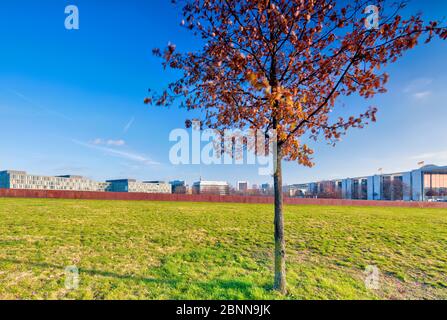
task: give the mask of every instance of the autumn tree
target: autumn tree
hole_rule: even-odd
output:
[[[373,1],[297,0],[186,0],[173,2],[181,6],[184,18],[181,24],[197,37],[197,50],[192,52],[177,52],[175,45],[170,44],[164,49],[154,49],[153,53],[163,59],[163,66],[181,72],[182,77],[168,85],[165,91],[157,93],[150,92],[145,102],[152,105],[165,106],[173,104],[176,99],[189,110],[203,110],[203,126],[220,130],[231,128],[249,128],[267,133],[273,129],[277,136],[276,163],[274,174],[274,237],[275,241],[274,260],[275,269],[274,288],[282,293],[286,293],[286,270],[282,183],[282,160],[295,161],[304,166],[312,166],[312,149],[305,143],[309,138],[316,139],[320,137],[332,144],[338,142],[349,128],[361,128],[370,122],[376,120],[376,107],[369,107],[362,110],[357,105],[355,115],[344,117],[338,112],[339,98],[343,96],[357,95],[367,99],[384,92],[388,77],[382,68],[395,61],[422,40],[428,43],[433,37],[447,38],[447,30],[437,22],[424,22],[419,13],[404,19],[401,15],[404,3],[387,3],[381,0],[374,1],[378,11],[376,16],[374,7],[367,7]]]

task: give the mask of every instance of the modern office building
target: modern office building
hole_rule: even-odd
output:
[[[247,192],[249,188],[249,183],[246,181],[238,181],[237,184],[237,190],[240,192]]]
[[[171,185],[162,181],[150,181],[140,182],[134,179],[120,179],[116,180],[109,180],[106,182],[110,183],[110,190],[108,191],[115,192],[121,192],[142,193],[171,193],[172,189]]]
[[[294,194],[293,196],[327,198],[335,198],[365,200],[382,200],[405,201],[447,201],[447,166],[442,167],[434,165],[428,165],[421,168],[407,172],[384,174],[336,180],[315,182],[303,184],[287,186],[284,191],[288,194]],[[294,193],[289,190],[296,190]]]
[[[175,180],[169,182],[172,188],[172,193],[177,194],[187,194],[188,192],[188,188],[184,181],[180,180]]]
[[[0,174],[0,188],[17,189],[42,190],[59,190],[82,191],[96,191],[105,192],[110,188],[110,184],[106,182],[98,182],[79,176],[70,175],[58,176],[40,176],[27,174],[25,171],[2,171]]]
[[[72,175],[56,176],[40,176],[27,174],[25,171],[0,171],[0,188],[15,189],[42,190],[80,191],[113,192],[131,192],[154,193],[171,193],[171,185],[161,182],[138,182],[132,179],[112,180],[104,182],[98,182],[79,176]]]
[[[225,195],[229,195],[230,191],[230,188],[228,183],[223,181],[199,181],[194,183],[192,187],[194,195],[195,194],[208,194]]]
[[[272,195],[273,193],[273,186],[268,183],[265,183],[261,184],[261,193],[264,195]]]

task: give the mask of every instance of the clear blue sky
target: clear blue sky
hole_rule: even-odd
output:
[[[151,55],[152,48],[165,46],[169,41],[175,43],[179,50],[194,49],[195,39],[178,25],[181,20],[179,11],[166,0],[136,1],[47,0],[41,1],[6,0],[0,3],[0,169],[19,169],[38,174],[80,174],[99,180],[128,177],[146,180],[183,178],[190,182],[199,178],[228,181],[233,184],[238,180],[247,180],[251,183],[269,182],[270,177],[259,176],[256,166],[174,166],[169,163],[169,150],[173,144],[167,139],[172,129],[184,127],[184,119],[192,116],[176,108],[164,109],[149,108],[142,103],[148,88],[162,88],[174,75],[163,71],[158,60]],[[387,70],[391,76],[388,93],[369,101],[350,99],[344,101],[346,110],[359,110],[371,104],[379,106],[378,122],[364,130],[353,130],[334,149],[322,142],[316,145],[315,167],[311,169],[301,167],[294,163],[285,164],[285,183],[295,183],[323,179],[363,175],[375,173],[379,167],[389,172],[411,169],[421,160],[431,163],[447,165],[447,44],[436,41],[431,44],[419,46]],[[408,11],[422,10],[427,19],[442,18],[447,15],[447,2],[439,0],[425,1],[414,0]],[[80,12],[80,30],[66,30],[64,8],[70,4],[78,5]]]

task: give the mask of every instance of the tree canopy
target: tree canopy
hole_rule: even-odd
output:
[[[228,128],[249,128],[263,131],[276,130],[278,147],[286,160],[295,160],[304,165],[312,166],[310,155],[314,152],[301,140],[307,132],[312,139],[321,136],[334,144],[351,127],[362,127],[370,121],[375,121],[377,108],[372,106],[348,117],[333,116],[338,97],[356,94],[367,99],[385,91],[389,75],[382,71],[385,66],[396,61],[406,51],[417,45],[423,35],[425,43],[431,41],[435,35],[447,39],[447,31],[435,21],[424,24],[420,14],[405,19],[399,14],[406,2],[388,4],[382,0],[378,1],[378,26],[367,28],[365,22],[369,12],[365,12],[369,1],[356,0],[350,2],[327,0],[182,0],[184,19],[181,24],[202,39],[205,45],[194,52],[180,53],[172,43],[165,50],[154,49],[152,53],[163,58],[164,67],[182,71],[182,75],[177,81],[170,83],[165,91],[159,95],[151,93],[144,102],[161,106],[170,105],[178,98],[182,98],[182,104],[189,109],[202,109],[204,113],[204,125],[220,130]]]

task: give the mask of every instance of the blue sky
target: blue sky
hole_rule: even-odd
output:
[[[175,74],[163,71],[158,60],[151,55],[152,48],[165,46],[169,41],[176,44],[179,50],[193,49],[196,40],[178,25],[181,20],[178,10],[166,0],[136,1],[112,1],[70,0],[37,1],[9,0],[0,3],[0,169],[21,169],[31,173],[51,175],[66,174],[79,174],[100,180],[129,177],[145,180],[168,180],[181,178],[191,182],[200,178],[215,180],[226,180],[233,184],[238,180],[247,180],[251,183],[270,182],[270,177],[259,176],[257,166],[222,165],[216,166],[192,165],[174,166],[169,161],[169,151],[173,144],[169,139],[169,133],[174,129],[184,127],[184,120],[192,115],[173,107],[166,109],[150,108],[142,103],[148,88],[161,89]],[[378,122],[362,130],[353,130],[334,148],[322,142],[314,145],[316,167],[309,169],[290,162],[285,164],[284,183],[295,183],[315,180],[372,174],[381,168],[388,172],[407,170],[416,167],[419,160],[447,166],[447,139],[446,135],[447,111],[447,44],[436,41],[428,45],[422,45],[411,51],[387,70],[391,76],[388,93],[367,102],[356,98],[343,101],[347,110],[359,110],[373,104],[379,107]],[[425,1],[414,0],[408,10],[412,12],[422,10],[427,19],[442,18],[447,15],[447,2],[439,0]],[[69,30],[64,27],[65,7],[70,4],[77,5],[80,11],[80,30]]]

